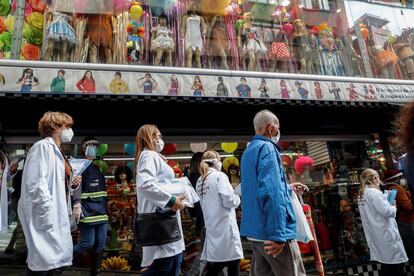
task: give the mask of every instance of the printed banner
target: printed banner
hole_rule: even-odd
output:
[[[147,72],[130,72],[66,69],[7,67],[0,67],[0,91],[9,92],[45,92],[74,94],[72,93],[103,94],[148,95],[191,96],[240,97],[286,99],[315,100],[348,101],[408,102],[414,100],[414,85],[389,85],[368,83],[358,83],[331,81],[315,81],[296,79],[264,78],[178,74],[170,74]]]

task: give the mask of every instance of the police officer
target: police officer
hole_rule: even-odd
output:
[[[107,235],[108,222],[107,209],[107,195],[105,179],[99,168],[95,164],[91,163],[82,174],[82,178],[81,185],[73,192],[73,213],[79,225],[80,235],[80,242],[74,248],[74,253],[81,254],[89,250],[91,251],[92,260],[91,265],[91,275],[98,275],[101,266],[103,253],[105,246]],[[82,142],[82,151],[86,160],[95,160],[99,143],[94,137],[85,137]]]

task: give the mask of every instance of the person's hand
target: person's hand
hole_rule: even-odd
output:
[[[305,192],[309,191],[309,190],[308,186],[299,182],[296,182],[291,184],[293,191],[299,194],[303,194]]]
[[[16,172],[18,168],[18,164],[16,163],[14,163],[9,166],[9,170],[12,174],[16,173]]]
[[[175,203],[171,208],[172,211],[176,212],[181,210],[184,209],[184,205],[183,201],[185,198],[185,196],[183,195],[179,196],[176,197],[176,201]]]
[[[82,180],[82,176],[74,176],[72,180],[72,188],[75,189],[81,184]]]
[[[81,205],[82,204],[78,203],[74,205],[73,211],[73,215],[76,222],[77,223],[79,223],[80,218],[81,214]]]
[[[267,254],[270,255],[275,258],[282,252],[284,247],[285,247],[285,243],[280,243],[272,241],[268,241],[264,242],[264,248]]]

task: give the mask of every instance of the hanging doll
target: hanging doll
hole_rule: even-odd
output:
[[[254,18],[253,13],[248,12],[243,15],[244,23],[239,27],[238,32],[238,44],[240,49],[242,49],[243,56],[247,56],[248,62],[248,70],[251,71],[255,70],[260,69],[260,60],[263,54],[267,53],[267,49],[265,45],[258,35],[258,28],[253,26]]]
[[[50,61],[52,60],[65,62],[69,60],[69,50],[73,48],[76,44],[77,40],[76,36],[75,31],[71,24],[73,19],[71,15],[63,12],[59,12],[59,10],[70,10],[69,7],[64,7],[69,5],[69,1],[56,1],[54,6],[51,11],[48,25],[46,29],[46,37],[48,41],[46,49],[44,56],[44,60]]]
[[[215,15],[213,18],[207,33],[207,48],[209,52],[209,57],[213,59],[213,58],[218,57],[220,58],[220,68],[228,70],[229,69],[227,61],[227,58],[230,51],[230,45],[223,16],[221,15]]]
[[[160,65],[162,57],[165,57],[165,66],[172,66],[172,54],[175,48],[175,43],[171,36],[173,34],[172,31],[167,28],[168,20],[166,15],[159,15],[158,18],[158,26],[151,28],[151,52],[154,52],[156,55],[154,65]]]
[[[128,25],[127,28],[128,37],[127,38],[127,60],[129,64],[138,62],[140,58],[140,56],[143,50],[144,26],[143,28],[143,24],[135,20],[131,20]]]
[[[299,65],[299,73],[311,73],[311,62],[309,52],[310,54],[310,45],[308,35],[306,30],[305,23],[300,19],[296,19],[294,22],[294,27],[295,31],[292,35],[292,43],[293,55],[296,61]]]
[[[193,57],[194,59],[196,68],[201,68],[201,56],[203,48],[203,37],[206,32],[206,28],[205,23],[203,17],[199,16],[196,12],[196,6],[193,2],[189,4],[189,8],[187,14],[183,16],[181,26],[181,32],[184,36],[184,43],[186,58],[186,67],[192,67],[193,61]]]

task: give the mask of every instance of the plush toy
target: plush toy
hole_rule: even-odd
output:
[[[143,45],[144,29],[143,24],[135,20],[131,20],[127,27],[128,38],[127,39],[127,61],[130,63],[135,63],[139,60],[141,53],[143,50]]]

